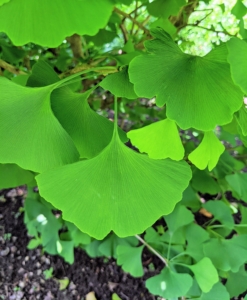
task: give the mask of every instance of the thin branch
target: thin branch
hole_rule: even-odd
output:
[[[209,28],[197,25],[198,24],[186,24],[186,25],[180,28],[179,29],[179,30],[183,28],[188,26],[193,27],[195,27],[207,30],[213,32],[218,33],[216,34],[221,33],[222,33],[226,35],[232,36],[233,37],[237,35],[235,33],[234,35],[229,33],[230,32],[224,31],[219,31]]]
[[[139,241],[153,252],[165,265],[166,266],[168,266],[168,261],[163,257],[153,248],[145,241],[138,235],[135,235],[135,236]]]
[[[126,44],[128,40],[128,33],[124,24],[125,23],[121,23],[120,26],[120,28],[122,32],[124,39],[124,43]]]
[[[0,68],[2,68],[8,71],[13,74],[20,75],[26,75],[27,73],[18,69],[17,67],[13,66],[10,64],[1,59],[0,60]]]
[[[126,13],[115,7],[114,10],[114,11],[120,15],[121,15],[125,18],[127,18],[133,22],[135,24],[141,29],[143,30],[145,34],[149,35],[149,30],[134,18],[131,16],[129,15],[131,14]]]

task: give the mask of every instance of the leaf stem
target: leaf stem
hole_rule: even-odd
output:
[[[168,267],[168,260],[162,256],[152,247],[144,240],[138,235],[135,235],[136,238],[144,245],[159,258],[165,265],[166,266]]]

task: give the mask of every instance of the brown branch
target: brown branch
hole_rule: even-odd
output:
[[[205,27],[195,24],[188,24],[186,25],[181,28],[179,29],[181,29],[188,26],[193,27],[195,27],[207,30],[213,32],[218,33],[216,34],[221,33],[222,33],[226,35],[232,36],[232,37],[236,36],[237,32],[236,34],[230,34],[229,32],[225,31],[220,31]]]
[[[1,59],[0,60],[0,68],[4,69],[8,71],[13,74],[20,75],[26,75],[27,73],[23,71],[19,70],[19,68],[15,67]]]
[[[139,27],[139,28],[143,30],[145,34],[149,35],[149,30],[134,18],[127,13],[126,13],[115,7],[114,10],[114,11],[120,15],[122,15],[124,18],[128,18],[130,20]]]

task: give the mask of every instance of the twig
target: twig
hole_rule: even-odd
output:
[[[120,26],[120,28],[122,32],[124,39],[124,43],[126,44],[128,40],[128,33],[124,24],[125,23],[121,23]]]
[[[129,14],[124,12],[119,9],[115,7],[114,10],[117,13],[121,15],[125,18],[128,18],[129,19],[141,29],[143,30],[145,34],[149,35],[149,30],[134,18]]]
[[[0,68],[2,68],[8,71],[13,74],[20,75],[25,75],[28,73],[26,73],[23,71],[22,71],[8,63],[1,59],[0,60]]]
[[[234,35],[229,33],[230,32],[224,31],[219,31],[209,28],[197,25],[198,24],[188,24],[184,26],[179,29],[179,30],[183,28],[188,26],[193,27],[195,27],[207,30],[213,32],[218,33],[216,34],[221,33],[222,33],[226,35],[232,36],[233,37],[237,35],[235,33]]]
[[[139,241],[153,252],[165,265],[166,266],[168,266],[168,261],[163,257],[153,248],[145,241],[138,235],[135,235],[135,236]]]

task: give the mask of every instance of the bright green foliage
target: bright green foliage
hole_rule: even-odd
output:
[[[112,0],[93,0],[89,2],[87,1],[71,0],[69,3],[65,0],[55,0],[51,2],[47,0],[42,1],[42,5],[38,2],[30,0],[26,0],[24,5],[22,1],[15,0],[11,0],[0,7],[0,31],[7,33],[15,45],[22,45],[31,42],[44,46],[53,47],[57,46],[68,36],[70,36],[75,33],[81,34],[95,35],[99,29],[105,26],[111,13],[113,6]],[[15,19],[15,22],[10,21]]]
[[[173,212],[166,216],[164,216],[166,222],[169,229],[171,233],[172,234],[181,227],[182,227],[191,223],[194,221],[194,217],[190,210],[188,210],[185,206],[181,205],[178,204],[173,211]]]
[[[232,189],[236,192],[238,197],[243,200],[247,202],[247,173],[237,173],[230,175],[226,176],[226,179]]]
[[[23,169],[18,166],[19,165],[13,164],[0,164],[0,189],[14,187],[29,183],[34,179],[34,175],[29,171]]]
[[[227,277],[226,287],[231,297],[236,297],[240,294],[244,292],[246,292],[247,272],[245,270],[244,266],[240,268],[241,269],[237,272],[229,272],[228,279]]]
[[[85,245],[90,244],[91,240],[91,237],[85,233],[80,231],[73,223],[67,222],[66,221],[66,226],[67,226],[71,236],[71,238],[74,243],[74,245],[72,246],[78,247],[80,245]]]
[[[207,131],[209,132],[205,132],[203,139],[199,146],[188,156],[189,160],[199,169],[202,170],[206,168],[208,166],[209,171],[210,171],[216,166],[219,159],[219,158],[224,151],[224,147],[222,143],[220,142],[212,131]]]
[[[220,188],[218,184],[213,178],[207,171],[203,171],[196,169],[194,169],[192,181],[192,186],[195,190],[200,192],[203,193],[207,193],[213,195],[218,193],[219,191],[220,193]]]
[[[185,295],[188,291],[192,285],[193,279],[192,281],[192,277],[188,274],[180,274],[173,271],[169,268],[165,267],[161,272],[160,274],[148,279],[146,282],[146,286],[149,291],[155,295],[158,295],[162,297],[170,299],[171,298],[180,297]]]
[[[133,276],[135,277],[139,277],[143,276],[144,273],[142,263],[142,258],[141,260],[142,253],[144,246],[136,247],[138,248],[129,246],[119,245],[117,248],[117,263],[118,265],[122,265],[122,267],[124,271],[129,273]]]
[[[3,163],[15,163],[23,168],[38,172],[41,172],[54,167],[78,161],[79,155],[73,143],[71,138],[54,116],[50,106],[50,94],[56,86],[52,85],[40,88],[31,88],[23,87],[12,82],[3,77],[0,77],[1,94],[0,96],[1,104],[0,117],[1,121],[0,128],[0,138],[2,143],[0,149],[0,161]],[[9,146],[15,144],[19,147]]]
[[[157,161],[136,153],[122,144],[116,130],[114,130],[113,138],[109,145],[95,158],[69,165],[38,175],[37,180],[40,190],[42,196],[56,207],[62,210],[64,219],[72,222],[83,231],[98,239],[103,239],[112,229],[118,236],[123,237],[142,232],[163,214],[169,214],[173,209],[175,205],[182,197],[182,192],[186,188],[191,177],[189,166],[184,162],[177,162],[168,160]],[[69,191],[74,190],[73,196]],[[56,189],[52,188],[56,185]],[[66,199],[70,199],[69,203]],[[153,199],[152,203],[149,199]]]
[[[100,86],[109,91],[113,94],[118,97],[124,97],[130,99],[136,99],[137,97],[134,90],[134,86],[129,80],[128,70],[129,69],[125,68],[120,71],[120,72],[109,75],[104,79],[101,81]]]
[[[182,204],[187,207],[188,207],[193,211],[197,211],[200,207],[201,204],[200,199],[197,193],[192,189],[191,185],[189,185],[187,189],[184,191],[182,201],[181,199],[181,204]]]
[[[219,282],[213,286],[211,290],[207,293],[202,293],[201,298],[200,296],[199,300],[230,300],[230,296],[227,290],[223,284]]]
[[[244,41],[236,38],[232,38],[231,40],[227,42],[227,46],[229,51],[228,60],[230,64],[231,68],[232,77],[235,83],[246,93],[247,91],[247,86],[246,75],[247,77],[246,69],[247,43]],[[235,54],[238,53],[238,55]]]
[[[228,271],[237,272],[241,266],[246,262],[247,258],[247,235],[238,236],[233,238],[229,240],[212,239],[207,243],[203,247],[205,255],[210,258],[216,268],[223,271],[227,272]]]
[[[218,282],[219,280],[217,271],[211,261],[208,257],[204,257],[204,258],[197,263],[197,264],[190,266],[189,267],[192,272],[193,272],[198,284],[203,292],[206,293],[210,291],[214,284]]]
[[[199,57],[193,56],[183,53],[173,41],[169,35],[161,29],[152,29],[152,33],[155,39],[145,43],[146,48],[150,54],[136,57],[130,64],[129,73],[131,82],[133,82],[135,90],[138,96],[150,98],[156,96],[156,104],[161,107],[165,104],[167,105],[167,114],[168,118],[175,120],[180,127],[184,129],[191,127],[205,131],[213,129],[218,124],[220,125],[228,123],[232,120],[233,113],[240,109],[243,99],[243,93],[233,84],[230,72],[230,68],[227,62],[227,49],[225,45],[216,48],[204,57]]]
[[[169,17],[171,15],[177,15],[181,6],[185,5],[187,1],[183,0],[165,0],[167,1],[161,0],[156,0],[152,2],[147,6],[147,8],[149,13],[154,16],[159,17],[161,17],[165,19]]]
[[[233,229],[234,227],[234,221],[230,207],[223,202],[221,201],[217,201],[209,200],[211,201],[207,201],[203,206],[206,210],[212,213],[214,217],[214,220],[216,220],[220,222],[224,225],[230,229]]]
[[[130,139],[132,144],[138,148],[140,152],[144,152],[148,154],[150,158],[159,159],[170,158],[174,160],[181,160],[184,155],[184,150],[178,131],[177,127],[175,122],[169,119],[163,120],[144,127],[143,128],[130,131],[127,135]]]

